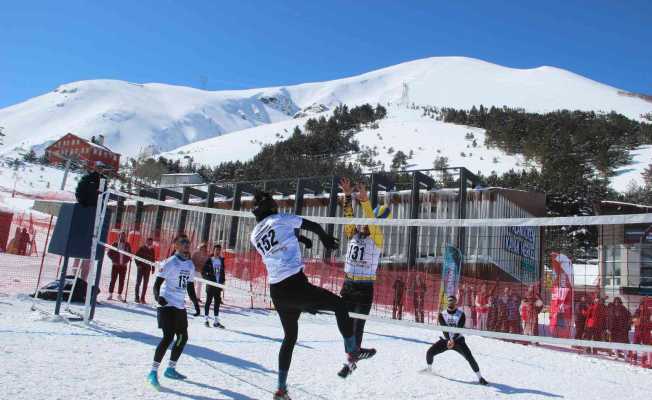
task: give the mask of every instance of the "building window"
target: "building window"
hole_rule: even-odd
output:
[[[605,272],[605,286],[619,287],[621,283],[621,274],[623,262],[625,262],[624,258],[625,248],[623,245],[615,245],[611,246],[605,246]]]

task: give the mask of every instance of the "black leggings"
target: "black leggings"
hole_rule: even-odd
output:
[[[284,337],[279,354],[279,371],[288,371],[291,363],[292,355],[298,334],[298,322],[301,312],[305,311],[315,313],[320,310],[335,311],[337,323],[341,336],[345,338],[353,336],[353,322],[349,315],[345,304],[341,297],[325,289],[310,284],[302,271],[278,283],[270,285],[270,294],[275,307],[279,315],[284,332]]]
[[[471,367],[474,372],[479,372],[479,367],[470,350],[466,344],[464,338],[462,337],[455,341],[455,345],[452,349],[460,354],[467,360]],[[426,357],[427,364],[431,365],[435,356],[448,350],[447,345],[447,340],[441,339],[432,345],[427,352]]]
[[[222,289],[214,287],[207,285],[206,294],[206,299],[204,307],[205,311],[205,316],[209,316],[210,307],[213,300],[215,300],[214,309],[214,315],[216,318],[219,314],[219,310],[221,303],[221,297]]]
[[[155,352],[154,361],[160,363],[162,360],[170,344],[174,341],[174,343],[171,354],[170,360],[176,362],[179,358],[183,351],[184,347],[188,340],[188,336],[187,329],[182,332],[177,332],[176,334],[177,338],[175,342],[174,338],[175,334],[173,331],[167,329],[163,329],[163,337],[157,347]]]
[[[347,306],[348,312],[368,315],[372,307],[374,290],[373,289],[373,283],[356,283],[352,281],[345,281],[340,293]],[[366,320],[362,319],[353,318],[353,328],[356,338],[357,347],[361,347]]]

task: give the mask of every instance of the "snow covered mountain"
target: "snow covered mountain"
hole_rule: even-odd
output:
[[[102,133],[109,148],[127,155],[134,155],[145,149],[154,149],[171,154],[227,146],[239,146],[243,150],[228,153],[238,158],[255,154],[257,135],[272,136],[278,141],[284,130],[302,124],[303,118],[330,110],[339,104],[355,105],[368,102],[406,106],[410,104],[469,108],[474,105],[520,107],[532,112],[542,112],[565,108],[602,111],[616,111],[634,119],[640,119],[640,114],[652,112],[652,101],[558,68],[513,69],[474,59],[458,57],[436,57],[404,63],[353,77],[325,82],[233,91],[205,91],[191,88],[153,83],[137,84],[112,80],[81,81],[63,85],[49,93],[0,110],[0,124],[7,134],[3,150],[6,154],[34,147],[38,150],[69,131],[87,138]],[[450,130],[465,133],[470,129],[458,128],[428,120],[432,126],[419,128],[411,122],[419,121],[417,125],[426,123],[412,113],[395,111],[383,126],[390,124],[393,135],[399,137],[425,129],[434,132],[418,139],[422,147],[436,147],[439,135],[448,135]],[[233,158],[220,154],[198,158],[213,164]],[[360,137],[362,144],[380,147],[393,145],[377,142],[373,133],[368,138]],[[429,152],[429,167],[435,156]],[[483,158],[493,159],[494,155],[486,153]],[[394,149],[411,150],[404,145]]]

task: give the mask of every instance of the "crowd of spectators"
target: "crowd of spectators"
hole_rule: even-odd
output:
[[[14,237],[12,238],[7,246],[6,252],[10,254],[21,255],[31,255],[32,239],[26,228],[17,227],[15,231]]]

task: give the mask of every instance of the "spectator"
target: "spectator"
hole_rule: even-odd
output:
[[[195,267],[196,275],[197,277],[201,278],[203,268],[207,260],[211,257],[207,250],[207,243],[201,242],[196,252],[193,253],[191,257],[193,263]],[[196,292],[196,297],[199,303],[202,303],[201,298],[201,290],[202,286],[200,281],[195,281],[194,285]]]
[[[596,295],[594,302],[588,309],[585,334],[587,340],[600,341],[604,341],[606,337],[608,312],[607,307],[605,304],[605,300],[600,295]],[[597,355],[597,349],[593,347],[592,353]]]
[[[417,274],[412,289],[413,299],[413,303],[415,311],[415,321],[422,323],[424,322],[424,306],[425,294],[427,290],[427,287],[425,282],[420,275]]]
[[[514,293],[511,293],[507,302],[507,328],[506,332],[520,334],[522,333],[521,320],[519,313],[520,299],[518,295]]]
[[[487,289],[487,284],[483,283],[480,287],[480,291],[475,297],[475,311],[477,315],[477,324],[476,328],[482,330],[487,330],[487,319],[489,316],[489,296],[492,296],[498,285],[498,279],[491,289]]]
[[[465,328],[473,327],[475,322],[475,314],[471,311],[475,309],[473,308],[474,300],[474,289],[472,285],[462,284],[458,291],[458,300],[459,298],[458,308],[460,308],[464,311],[465,315],[469,316],[470,318],[465,319]]]
[[[475,304],[476,292],[476,288],[473,286],[471,286],[469,291],[468,292],[468,298],[469,304],[471,311],[471,328],[476,328],[477,326],[477,310]]]
[[[118,300],[125,302],[127,298],[122,296],[127,268],[127,264],[130,262],[131,258],[124,254],[112,249],[108,251],[108,256],[112,263],[111,278],[109,288],[109,295],[108,300],[112,300],[116,281],[118,279]],[[129,244],[126,240],[126,235],[124,232],[120,232],[118,240],[111,245],[127,253],[131,253],[131,248]]]
[[[611,313],[609,314],[608,329],[610,333],[612,342],[621,343],[629,343],[629,333],[631,326],[631,314],[627,308],[623,305],[620,297],[615,297],[612,303]],[[617,355],[620,357],[625,357],[621,350],[617,350]]]
[[[213,252],[212,256],[208,258],[202,270],[202,277],[208,281],[224,285],[225,281],[225,259],[222,255],[222,249],[220,244],[215,244],[213,247]],[[218,287],[206,284],[206,291],[205,314],[205,325],[209,328],[209,313],[211,304],[214,299],[214,319],[213,326],[219,328],[224,329],[224,327],[219,321],[219,312],[221,303],[222,289]]]
[[[534,336],[538,335],[538,316],[543,308],[543,302],[537,293],[536,294],[533,287],[529,287],[524,298],[521,302],[521,317],[523,321],[523,330],[524,334]]]
[[[503,290],[503,294],[498,298],[497,305],[498,317],[498,323],[497,330],[503,332],[509,332],[508,323],[508,304],[510,300],[511,295],[511,291],[509,287],[507,287]]]
[[[22,255],[30,255],[31,251],[29,253],[27,249],[30,244],[31,238],[26,228],[23,228],[22,231],[19,244],[20,248],[19,251],[21,256]]]
[[[487,330],[488,326],[487,321],[488,321],[489,307],[489,295],[486,284],[482,284],[479,292],[475,297],[475,304],[477,316],[477,322],[476,329]]]
[[[501,325],[501,321],[499,320],[498,313],[498,298],[489,295],[488,300],[488,308],[487,325],[487,329],[492,331],[496,331],[500,329]]]
[[[575,308],[574,312],[575,316],[575,339],[583,339],[585,331],[586,319],[588,312],[589,306],[586,300],[586,295],[581,295],[579,302],[575,304]]]
[[[402,320],[403,302],[403,298],[404,294],[405,284],[400,277],[395,280],[393,286],[394,292],[394,296],[392,314],[392,319],[397,319]]]
[[[6,252],[10,254],[19,254],[19,243],[21,236],[21,232],[20,227],[17,227],[15,233],[14,237],[10,240],[9,244],[8,244]]]
[[[643,297],[633,317],[634,331],[633,343],[638,344],[645,344],[649,345],[652,344],[652,336],[651,331],[645,321],[652,321],[652,315],[650,312],[651,309],[646,306],[647,297]],[[652,353],[643,353],[642,359],[641,361],[644,366],[647,362],[652,367]],[[638,354],[637,352],[631,352],[629,357],[636,363]]]
[[[141,261],[137,260],[135,261],[137,268],[137,276],[135,288],[135,302],[137,303],[146,304],[146,293],[147,291],[150,273],[156,272],[154,266]],[[140,247],[136,252],[136,256],[147,260],[153,262],[155,261],[155,252],[152,238],[148,238],[145,244]],[[142,282],[142,292],[140,288]]]

